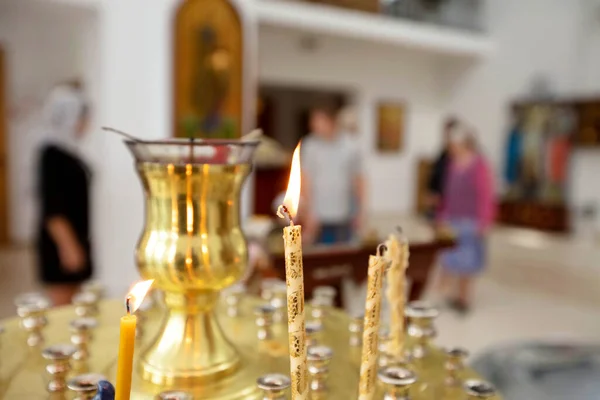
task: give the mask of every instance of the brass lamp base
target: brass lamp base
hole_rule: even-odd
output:
[[[145,226],[136,250],[136,259],[141,276],[145,279],[154,279],[154,287],[165,293],[166,314],[155,337],[141,354],[138,366],[143,394],[156,393],[169,389],[183,390],[192,394],[194,398],[239,399],[256,398],[256,370],[247,367],[259,363],[250,355],[241,356],[228,339],[234,340],[239,349],[238,333],[228,332],[226,337],[213,313],[220,291],[240,279],[246,267],[247,257],[247,245],[240,226],[240,200],[242,184],[250,172],[253,152],[259,142],[232,140],[172,140],[150,142],[128,141],[127,144],[135,157],[138,172],[143,184],[146,202]],[[156,392],[152,387],[161,387]]]
[[[141,400],[153,400],[156,393],[167,390],[180,390],[190,394],[195,399],[226,400],[258,400],[262,399],[261,392],[257,387],[256,382],[256,376],[266,372],[260,366],[260,361],[257,357],[256,350],[245,349],[239,353],[239,359],[241,368],[236,369],[233,373],[211,382],[205,382],[199,385],[188,384],[186,385],[155,385],[145,380],[139,375],[134,377],[132,393],[130,398]],[[276,370],[286,371],[286,367],[284,363]]]
[[[157,385],[166,386],[187,387],[214,381],[232,374],[240,367],[240,357],[237,351],[225,336],[213,312],[213,308],[219,295],[215,292],[204,292],[191,294],[165,293],[165,303],[168,310],[156,337],[152,344],[145,350],[140,359],[142,379]]]

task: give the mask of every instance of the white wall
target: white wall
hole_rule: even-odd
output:
[[[578,62],[578,43],[580,36],[578,25],[582,14],[579,1],[547,0],[511,0],[495,1],[489,0],[486,12],[489,29],[495,44],[495,52],[491,57],[475,67],[467,74],[462,74],[458,80],[454,80],[455,75],[451,71],[443,84],[447,88],[449,111],[455,112],[470,121],[478,130],[483,146],[497,168],[501,169],[503,165],[503,152],[508,120],[508,107],[510,102],[529,95],[531,80],[539,73],[550,79],[557,93],[573,93],[577,86],[576,66]]]
[[[433,58],[419,53],[370,43],[334,38],[320,38],[316,50],[307,52],[300,46],[301,34],[275,28],[260,28],[260,63],[259,74],[261,82],[278,84],[283,83],[308,87],[340,89],[354,93],[360,126],[358,138],[364,151],[366,171],[368,175],[368,207],[372,212],[408,211],[413,203],[415,188],[415,165],[418,154],[435,152],[442,108],[437,93],[436,66]],[[386,155],[378,154],[375,149],[376,105],[379,100],[395,100],[406,104],[407,113],[405,147],[401,153]]]
[[[169,78],[170,74],[169,51],[170,36],[169,23],[171,16],[168,0],[153,1],[151,6],[145,1],[105,2],[101,11],[102,24],[100,34],[101,51],[100,72],[102,78],[100,120],[103,125],[114,127],[148,139],[167,137],[170,126],[170,101]],[[96,247],[97,275],[108,287],[112,295],[121,295],[138,277],[134,262],[134,249],[142,228],[144,205],[141,186],[135,175],[133,160],[121,140],[112,135],[104,134],[102,146],[103,163],[96,172],[94,230]],[[135,20],[135,30],[130,24]]]
[[[582,38],[580,42],[578,58],[581,62],[576,71],[579,78],[577,91],[585,95],[600,97],[600,0],[586,0],[584,4],[584,14],[580,28]],[[600,171],[600,148],[576,150],[573,162],[571,178],[572,192],[572,201],[575,206],[581,206],[593,203],[600,212],[600,187],[597,183],[597,176]],[[600,215],[595,220],[597,228],[600,231]]]
[[[580,42],[578,58],[581,62],[578,68],[577,72],[579,76],[579,91],[590,94],[598,95],[600,92],[600,0],[583,0],[584,8],[583,9],[584,13],[580,29],[582,38]]]
[[[3,5],[0,15],[0,43],[6,48],[8,79],[9,131],[8,139],[10,198],[10,222],[12,239],[18,242],[30,242],[34,235],[36,223],[35,176],[37,150],[43,135],[40,125],[39,110],[44,96],[51,87],[58,82],[75,77],[80,77],[90,85],[90,92],[93,97],[96,92],[98,82],[95,76],[95,62],[92,43],[96,25],[92,11],[76,9],[41,3],[19,2],[10,2]]]

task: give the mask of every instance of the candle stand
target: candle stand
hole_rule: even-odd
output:
[[[136,260],[142,280],[154,279],[153,289],[164,294],[164,304],[140,309],[140,327],[135,344],[131,400],[180,399],[230,400],[288,399],[294,382],[308,385],[311,399],[357,400],[364,333],[368,333],[371,344],[380,332],[332,306],[335,290],[329,287],[319,288],[314,299],[303,300],[286,293],[286,282],[271,283],[261,298],[250,295],[239,287],[225,291],[243,276],[248,254],[239,216],[242,185],[250,172],[256,142],[211,140],[168,140],[153,142],[128,141],[127,145],[132,152],[145,195],[145,222],[136,251]],[[63,390],[65,384],[78,399],[91,399],[95,394],[95,384],[104,377],[115,383],[120,317],[123,313],[123,301],[99,300],[103,289],[96,283],[85,286],[73,306],[52,309],[42,295],[20,296],[16,302],[19,318],[1,321],[6,330],[0,350],[0,398],[48,398],[48,390]],[[458,391],[444,400],[461,400],[494,396],[494,389],[462,364],[463,352],[445,353],[434,345],[437,310],[424,303],[411,303],[405,308],[409,320],[405,349],[409,357],[398,360],[382,346],[381,360],[371,359],[369,370],[375,377],[375,399],[437,400],[450,383]],[[296,342],[307,343],[308,381],[290,376],[290,359],[288,343],[288,316],[292,310],[295,315],[304,307],[304,318],[292,332]],[[50,347],[41,358],[40,344],[55,345],[70,340],[76,347]],[[69,358],[85,362],[85,375],[75,368],[68,370]],[[50,360],[52,380],[40,379]],[[301,265],[301,260],[294,260],[293,266]],[[371,346],[377,357],[378,346]],[[298,352],[306,350],[300,344]]]
[[[241,359],[239,370],[230,377],[221,378],[218,384],[170,385],[157,385],[144,380],[140,356],[160,331],[166,311],[156,306],[146,312],[145,335],[136,341],[136,372],[133,379],[132,400],[155,400],[163,392],[184,392],[192,399],[219,399],[256,400],[269,398],[257,384],[257,379],[270,374],[279,374],[289,378],[289,362],[286,324],[270,322],[270,338],[260,340],[257,335],[263,327],[256,324],[255,309],[264,308],[273,312],[273,308],[260,298],[245,294],[237,317],[230,317],[227,312],[229,305],[224,298],[216,303],[215,312],[226,338],[236,347]],[[409,387],[410,400],[461,400],[481,398],[501,399],[499,396],[489,397],[493,389],[462,363],[463,352],[457,349],[443,350],[429,342],[428,357],[414,360],[400,366],[389,365],[380,369],[375,400],[382,400],[386,394],[402,392],[403,382],[393,380],[408,374],[396,369],[387,370],[387,378],[382,378],[382,372],[390,368],[406,369],[416,376],[416,382]],[[361,346],[350,346],[351,328],[357,322],[341,310],[329,307],[322,328],[308,352],[310,380],[314,395],[321,399],[342,400],[357,399]],[[36,392],[40,399],[47,397],[48,379],[30,379],[31,376],[43,376],[49,361],[30,349],[17,317],[2,322],[6,330],[0,350],[0,372],[4,380],[0,390],[0,398],[24,398]],[[90,356],[87,360],[88,370],[115,382],[118,344],[118,321],[123,312],[122,300],[105,300],[100,303],[97,328],[87,344]],[[49,310],[45,337],[48,344],[68,342],[69,336],[67,328],[74,315],[73,307]],[[76,377],[77,371],[71,370],[65,379],[70,387],[76,388],[78,398],[90,398],[94,391],[86,382],[96,382],[98,375],[83,375],[78,384],[68,382]],[[428,386],[433,389],[433,395],[446,393],[448,378],[452,377],[453,391],[450,397],[427,397],[418,391],[423,376],[429,376]],[[221,390],[228,385],[236,385],[247,388],[247,392],[238,397],[227,397],[227,390]],[[422,348],[421,337],[408,336],[407,349]],[[289,400],[290,393],[287,387],[283,392]],[[308,316],[313,309],[307,306]]]

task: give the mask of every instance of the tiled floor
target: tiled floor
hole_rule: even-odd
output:
[[[577,340],[596,340],[600,335],[600,246],[578,239],[547,235],[525,230],[502,228],[494,232],[490,241],[490,266],[486,274],[480,280],[476,288],[476,303],[472,314],[466,317],[459,317],[449,312],[442,313],[438,325],[440,332],[439,342],[446,345],[463,345],[475,352],[500,342],[524,339],[551,339],[567,337]]]
[[[548,235],[518,229],[497,228],[490,238],[490,268],[477,284],[474,311],[466,317],[459,317],[450,312],[444,312],[437,323],[440,333],[439,342],[444,345],[462,345],[476,352],[500,342],[528,338],[553,338],[566,336],[583,340],[588,340],[600,337],[600,264],[600,248],[582,240]],[[6,317],[14,314],[12,300],[17,293],[35,289],[35,274],[31,252],[27,248],[0,249],[0,317]],[[430,298],[435,298],[435,294],[431,293]]]

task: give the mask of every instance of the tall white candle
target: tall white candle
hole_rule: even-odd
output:
[[[390,341],[388,346],[389,352],[393,355],[396,360],[402,360],[405,343],[404,320],[405,295],[406,291],[406,271],[408,264],[409,251],[408,242],[404,237],[400,241],[397,236],[392,234],[389,238],[386,243],[388,249],[386,256],[391,265],[386,273],[387,283],[386,297],[390,308]]]
[[[307,356],[305,322],[304,284],[303,271],[301,226],[293,224],[292,218],[296,215],[299,201],[301,178],[299,145],[294,152],[290,177],[284,203],[278,210],[279,217],[284,218],[286,213],[290,220],[290,226],[284,228],[283,233],[285,257],[287,297],[288,339],[290,362],[292,400],[307,400],[309,395],[307,373]]]
[[[368,270],[367,293],[365,305],[365,309],[362,353],[360,370],[359,393],[359,400],[373,400],[375,394],[377,374],[378,344],[378,340],[380,323],[381,301],[381,295],[383,279],[387,262],[378,248],[378,254],[375,256],[370,256]]]

